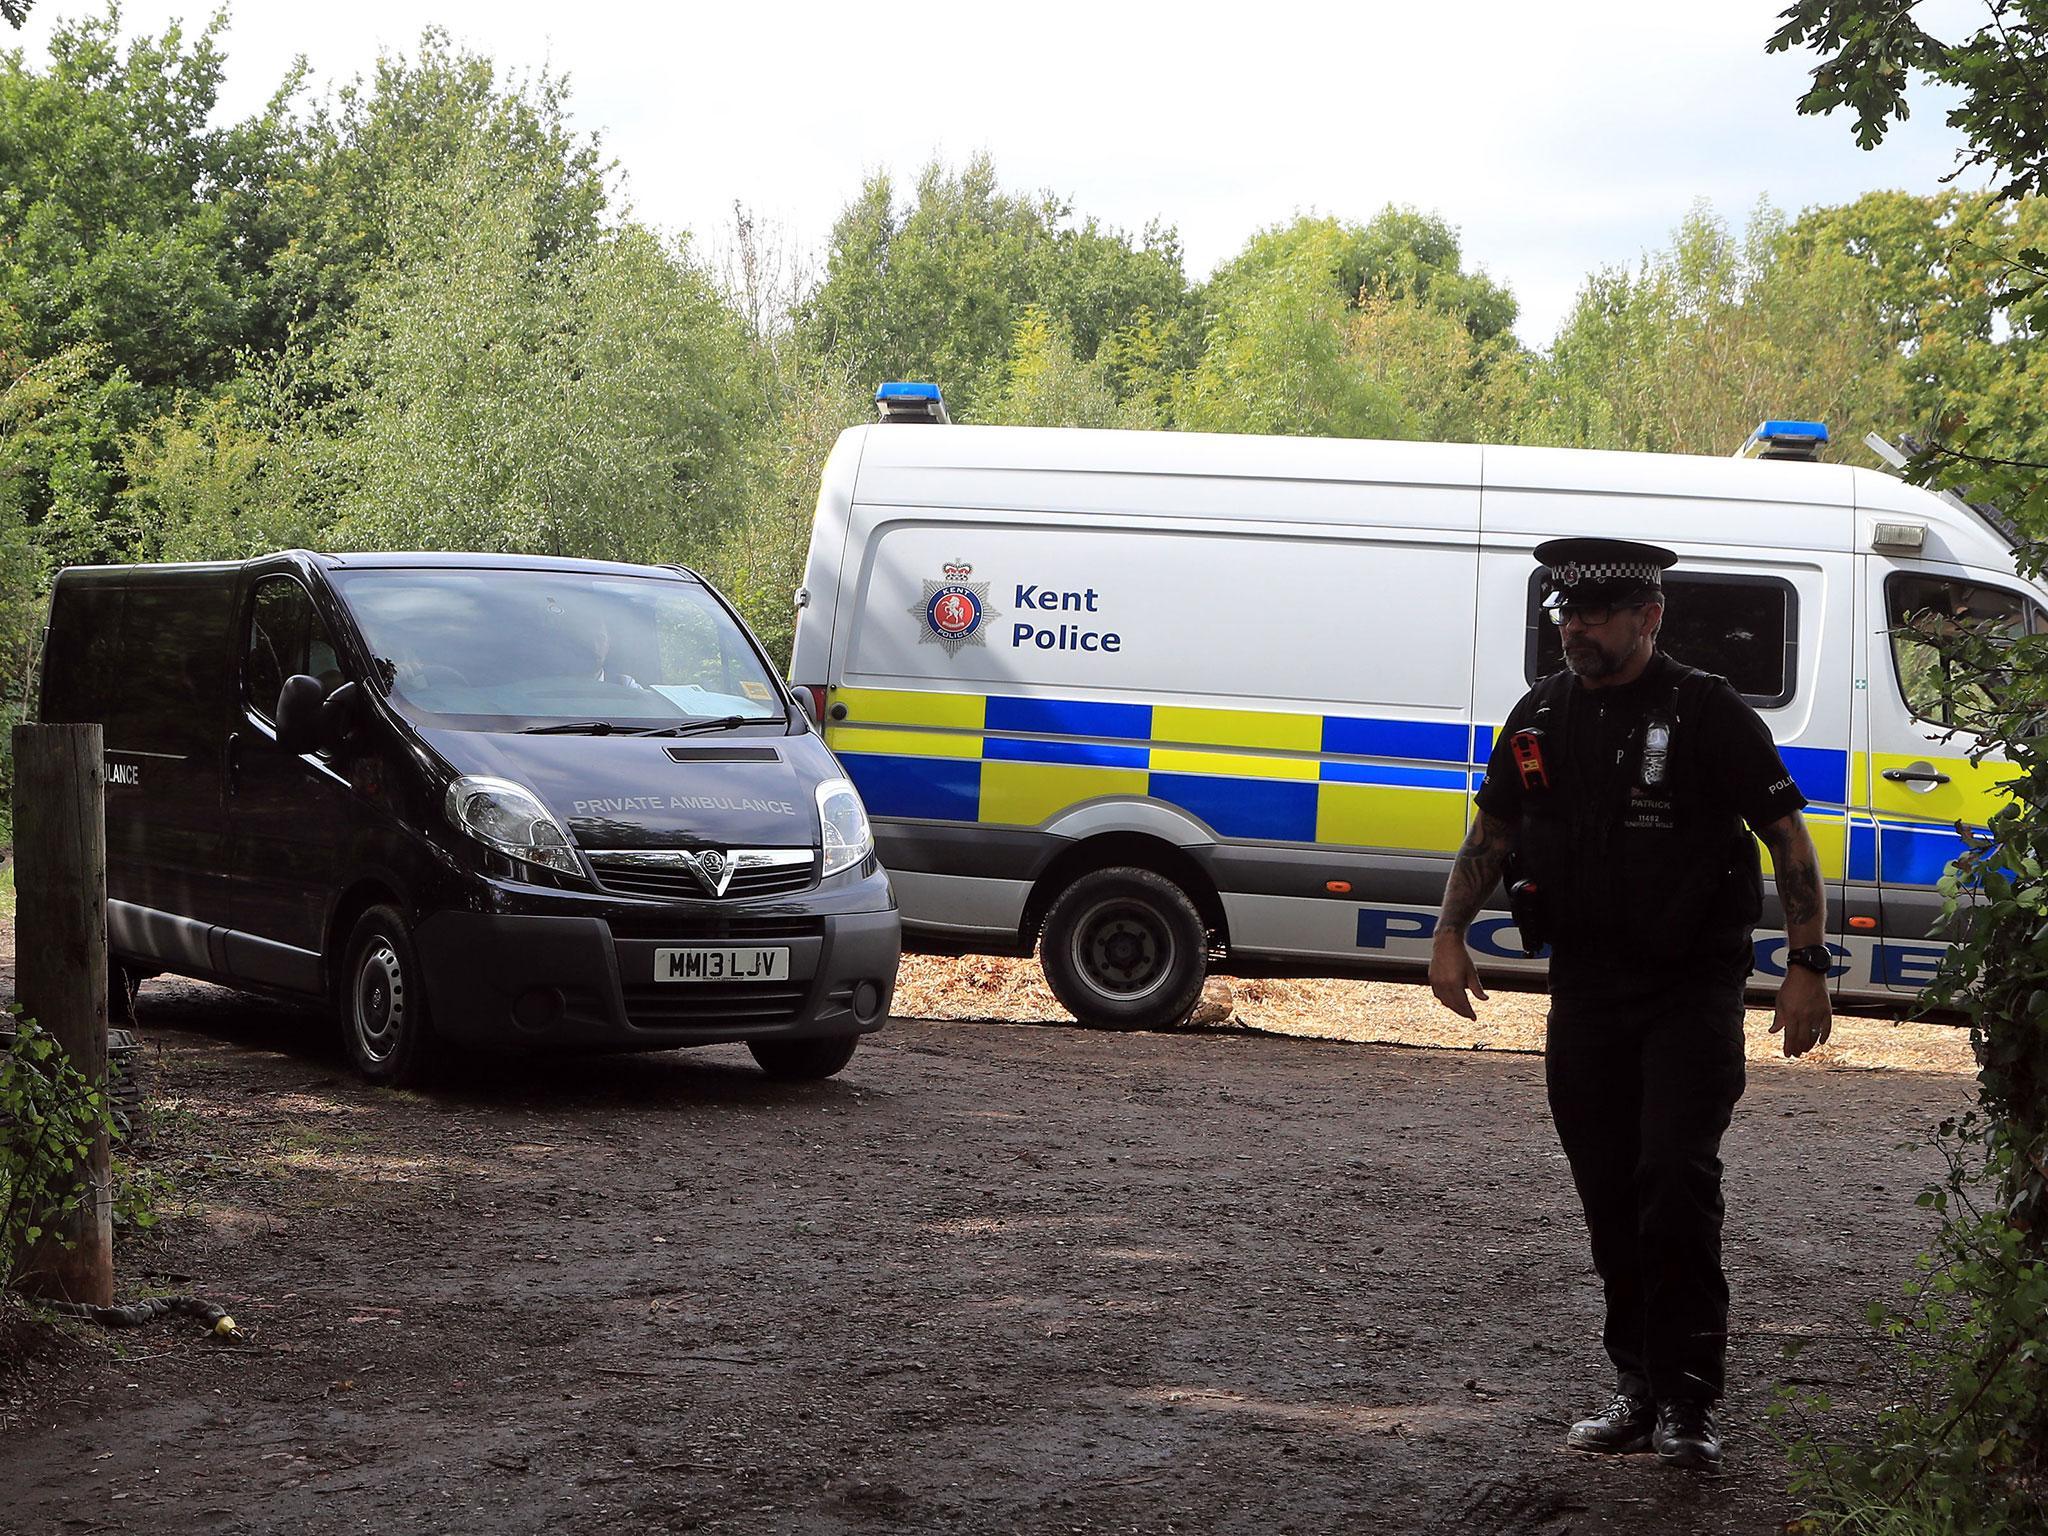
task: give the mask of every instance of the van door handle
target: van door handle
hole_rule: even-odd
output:
[[[226,741],[225,764],[226,787],[232,793],[237,787],[237,783],[242,735],[238,732],[231,732]]]
[[[1951,782],[1950,777],[1944,773],[1931,769],[1908,768],[1902,769],[1895,768],[1882,771],[1882,777],[1889,782],[1902,783],[1922,783],[1932,785],[1941,785]]]

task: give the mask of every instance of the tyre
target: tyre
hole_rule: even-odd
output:
[[[1188,895],[1170,879],[1137,866],[1096,870],[1075,880],[1055,899],[1045,919],[1040,963],[1058,1000],[1083,1024],[1116,1029],[1166,1028],[1185,1020],[1199,998],[1206,971],[1208,941],[1205,923]]]
[[[831,1077],[845,1067],[855,1053],[859,1037],[853,1034],[798,1040],[769,1040],[749,1042],[749,1049],[757,1063],[769,1077],[785,1081],[815,1081]]]
[[[413,1085],[428,1080],[437,1058],[419,964],[402,914],[387,905],[370,907],[355,924],[345,949],[339,989],[340,1012],[349,1054],[358,1072],[369,1082],[397,1086]]]

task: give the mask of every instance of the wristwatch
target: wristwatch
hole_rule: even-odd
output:
[[[1787,950],[1785,961],[1788,966],[1797,966],[1817,973],[1825,977],[1832,971],[1836,959],[1828,946],[1816,944]]]

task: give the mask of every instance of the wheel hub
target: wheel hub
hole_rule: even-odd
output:
[[[390,944],[379,939],[367,949],[360,963],[355,990],[354,1027],[364,1055],[377,1062],[387,1060],[401,1040],[405,1023],[405,981],[398,957]]]
[[[1122,900],[1103,903],[1086,914],[1074,930],[1073,956],[1078,970],[1101,991],[1125,1000],[1143,997],[1166,983],[1174,957],[1174,937],[1159,916],[1148,908]]]

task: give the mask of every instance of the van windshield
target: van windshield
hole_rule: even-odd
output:
[[[519,730],[550,726],[652,730],[698,721],[785,720],[781,697],[754,646],[709,591],[689,580],[527,570],[410,569],[330,571],[387,683],[393,703],[446,729]]]

